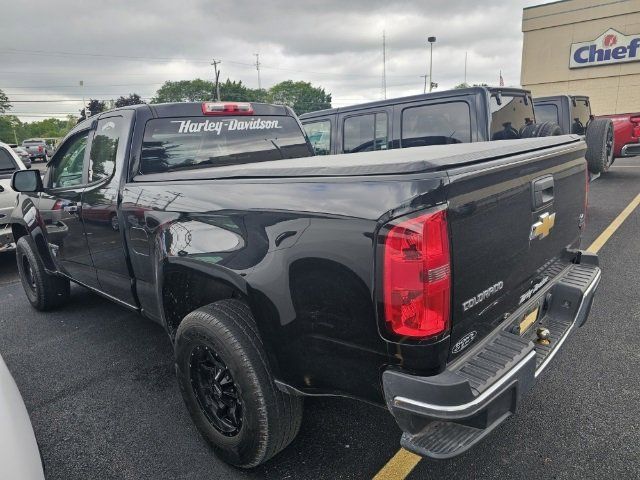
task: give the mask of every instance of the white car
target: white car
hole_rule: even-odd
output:
[[[16,194],[11,188],[11,179],[14,171],[26,169],[25,165],[9,145],[0,142],[0,252],[9,251],[15,249],[15,246],[10,224],[7,222],[16,204]]]
[[[0,478],[5,479],[36,480],[44,480],[44,472],[39,450],[27,410],[15,382],[1,356],[0,358]]]

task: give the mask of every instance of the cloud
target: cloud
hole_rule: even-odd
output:
[[[10,3],[3,8],[3,17],[9,20],[0,31],[0,86],[11,98],[16,113],[23,112],[22,119],[37,119],[36,115],[75,113],[82,106],[82,97],[108,99],[135,92],[149,99],[164,81],[212,77],[211,59],[221,59],[222,77],[240,80],[253,87],[258,86],[254,53],[260,53],[262,85],[266,87],[286,79],[305,80],[325,88],[333,94],[335,107],[382,98],[382,30],[387,34],[387,97],[421,93],[428,62],[427,35],[436,35],[433,61],[434,79],[443,90],[463,81],[465,52],[468,56],[467,78],[470,83],[497,83],[500,69],[507,84],[518,85],[520,75],[522,7],[534,1],[393,1],[371,0],[310,2],[268,1],[131,1],[115,0],[98,3],[71,1],[45,2],[25,0]]]

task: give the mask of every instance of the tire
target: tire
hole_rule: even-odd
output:
[[[585,158],[587,160],[589,171],[596,174],[606,172],[613,162],[614,146],[614,135],[613,124],[610,119],[601,118],[592,120],[587,127],[586,136],[587,150]]]
[[[531,124],[523,127],[520,131],[520,138],[532,138],[562,135],[562,131],[560,126],[553,122],[543,122],[541,123]]]
[[[262,464],[285,448],[296,437],[301,424],[303,404],[302,397],[285,394],[277,388],[269,367],[264,347],[258,334],[253,317],[247,305],[237,300],[223,300],[200,308],[188,314],[178,327],[175,340],[176,374],[186,406],[196,426],[206,441],[223,460],[238,467],[249,468]]]
[[[20,278],[27,297],[32,306],[38,310],[43,311],[51,310],[62,306],[68,302],[70,294],[70,281],[64,277],[48,274],[45,269],[42,261],[36,250],[33,240],[30,236],[24,236],[19,238],[16,244],[16,251],[17,265]]]

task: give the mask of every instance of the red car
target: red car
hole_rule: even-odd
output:
[[[640,155],[640,113],[626,113],[625,114],[601,115],[597,118],[608,118],[612,120],[614,127],[614,157],[616,158]]]

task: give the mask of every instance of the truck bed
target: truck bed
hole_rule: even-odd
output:
[[[386,175],[434,172],[445,170],[454,166],[462,166],[483,163],[507,157],[515,157],[544,149],[546,153],[557,153],[567,146],[582,141],[578,135],[559,136],[529,139],[445,145],[357,153],[346,155],[331,155],[262,162],[233,166],[212,167],[154,174],[139,175],[134,177],[134,181],[154,182],[162,181],[237,178],[304,177],[320,177]]]

